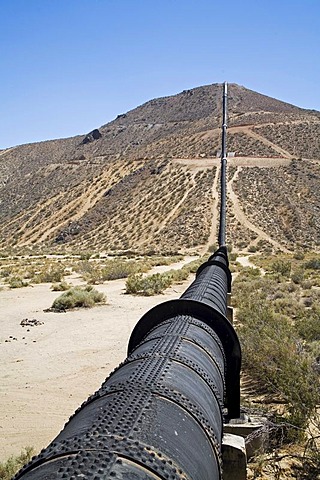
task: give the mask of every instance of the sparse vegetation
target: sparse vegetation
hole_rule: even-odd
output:
[[[275,436],[274,451],[272,455],[266,455],[252,465],[253,470],[259,467],[261,476],[265,471],[266,465],[277,472],[276,478],[286,478],[279,463],[282,455],[283,442],[298,444],[294,454],[297,474],[294,478],[311,479],[320,466],[319,442],[320,438],[320,420],[318,411],[320,386],[319,374],[320,342],[320,305],[318,291],[312,288],[308,299],[312,300],[312,307],[305,304],[302,277],[314,283],[314,271],[306,269],[304,256],[288,255],[279,254],[275,257],[265,256],[255,257],[253,261],[267,272],[265,276],[256,276],[252,274],[255,269],[242,268],[233,287],[237,324],[236,328],[239,333],[243,356],[243,370],[251,378],[253,386],[251,393],[259,397],[261,406],[273,421],[274,431],[280,430]],[[291,458],[291,446],[285,453],[286,458]]]
[[[21,277],[17,276],[11,276],[13,277],[9,277],[8,281],[10,288],[14,289],[15,288],[19,288],[28,286],[28,282],[24,281]]]
[[[52,311],[62,312],[71,309],[83,307],[86,308],[90,308],[97,304],[105,303],[106,299],[104,295],[100,292],[99,292],[90,285],[85,286],[87,287],[74,287],[68,290],[58,297],[54,301],[51,308]]]
[[[166,274],[159,274],[159,273],[147,276],[144,277],[141,273],[129,276],[126,282],[126,293],[142,295],[149,296],[159,294],[161,293],[172,284],[172,279]]]
[[[63,266],[62,266],[58,264],[48,263],[50,264],[45,264],[33,277],[32,279],[31,279],[33,283],[42,283],[61,282],[64,276],[65,271]]]
[[[132,275],[129,276],[126,283],[126,293],[149,296],[163,293],[164,290],[175,283],[179,283],[187,279],[190,273],[195,273],[204,259],[200,258],[191,262],[180,269],[173,269],[161,274],[159,273],[151,275],[145,276],[141,273]]]
[[[71,287],[71,285],[64,281],[59,283],[54,283],[51,288],[54,291],[65,291],[70,289]]]
[[[11,456],[8,460],[4,462],[0,462],[0,480],[11,480],[14,475],[26,464],[30,461],[32,457],[35,453],[33,447],[25,447],[21,453],[17,456]]]

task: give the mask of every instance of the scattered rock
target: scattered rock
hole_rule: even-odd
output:
[[[21,321],[20,324],[22,327],[29,326],[38,326],[44,324],[44,322],[41,322],[35,319],[30,319],[26,318]],[[28,329],[27,331],[29,331]]]

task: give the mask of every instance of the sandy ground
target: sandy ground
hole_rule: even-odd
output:
[[[155,305],[167,300],[179,297],[195,277],[191,276],[189,280],[180,285],[176,285],[169,289],[164,294],[151,297],[136,297],[124,294],[125,280],[112,281],[95,287],[107,295],[107,304],[90,309],[81,309],[65,313],[44,312],[61,292],[51,292],[51,284],[36,285],[19,289],[0,291],[0,462],[6,459],[12,454],[18,454],[24,446],[32,446],[38,451],[49,443],[59,432],[75,409],[91,394],[98,389],[108,375],[125,357],[129,337],[135,325],[142,315]],[[37,320],[44,324],[24,327],[19,323],[24,319]],[[163,271],[174,266],[155,267],[154,271]],[[73,283],[78,284],[80,279],[74,278]],[[186,258],[183,263],[189,262],[192,258]],[[181,263],[174,265],[177,269]]]

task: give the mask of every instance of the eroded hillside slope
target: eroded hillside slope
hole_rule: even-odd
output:
[[[24,145],[0,152],[0,247],[5,248],[14,246],[35,248],[45,246],[58,249],[92,249],[121,250],[132,249],[146,251],[163,249],[174,250],[203,246],[214,239],[216,228],[218,154],[220,146],[221,99],[222,86],[216,84],[189,90],[173,96],[152,100],[86,135],[71,138]],[[234,244],[244,245],[256,240],[258,235],[250,225],[284,248],[292,248],[297,242],[314,247],[320,244],[318,218],[317,214],[320,203],[318,194],[320,147],[318,139],[320,131],[320,113],[299,108],[262,95],[235,84],[229,84],[229,113],[228,150],[236,155],[229,159],[229,175],[237,208],[229,207],[229,224]]]

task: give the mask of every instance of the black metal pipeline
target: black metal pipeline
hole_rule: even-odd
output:
[[[227,307],[227,295],[231,290],[231,279],[226,246],[221,246],[198,270],[194,281],[179,299],[162,303],[147,312],[136,325],[131,335],[128,348],[128,357],[106,380],[98,391],[90,397],[74,414],[54,441],[16,475],[15,480],[93,479],[164,480],[222,480],[221,446],[224,420],[240,417],[240,375],[241,353],[238,338],[231,324],[226,317]]]
[[[223,111],[222,134],[221,164],[220,177],[221,196],[220,211],[220,217],[219,228],[218,241],[219,247],[226,245],[226,210],[227,188],[226,180],[227,158],[227,152],[226,148],[227,140],[227,83],[225,82],[223,86]]]
[[[15,478],[24,480],[93,478],[97,480],[114,478],[144,480],[166,479],[213,480],[222,478],[221,449],[223,423],[224,417],[239,417],[239,378],[241,355],[237,336],[226,316],[226,298],[231,282],[226,249],[221,247],[210,259],[199,268],[196,278],[180,299],[163,303],[154,308],[144,315],[133,330],[129,343],[127,360],[114,371],[97,392],[88,399],[76,412],[53,442],[28,464]]]

